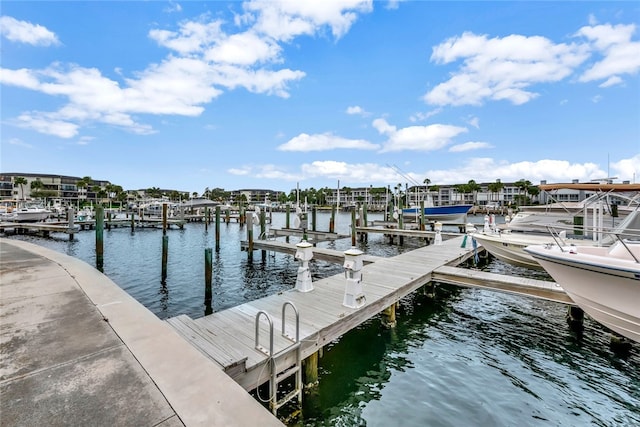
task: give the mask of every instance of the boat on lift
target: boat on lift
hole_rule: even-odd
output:
[[[10,213],[7,213],[2,216],[2,220],[12,222],[40,222],[49,218],[53,212],[39,204],[31,202],[27,202],[23,203],[19,203],[17,207],[12,209]]]

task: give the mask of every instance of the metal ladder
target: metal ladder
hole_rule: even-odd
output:
[[[301,343],[299,337],[299,312],[292,302],[286,301],[282,307],[282,320],[281,335],[292,343],[291,345],[274,354],[274,338],[273,323],[271,318],[266,312],[261,310],[256,314],[255,327],[255,348],[270,357],[267,363],[270,363],[270,381],[269,404],[271,410],[274,415],[277,415],[277,410],[288,402],[297,397],[300,406],[302,403],[302,380],[301,357]],[[296,351],[295,363],[281,372],[278,372],[275,359],[291,351]],[[295,338],[286,333],[285,324],[285,318],[287,305],[291,307],[295,313],[296,321]],[[268,349],[260,345],[259,337],[260,327],[259,329],[261,315],[267,319],[269,326],[269,347]],[[295,375],[295,382],[294,389],[278,400],[277,394],[278,384],[293,375]]]

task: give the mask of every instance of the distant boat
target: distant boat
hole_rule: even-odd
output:
[[[424,201],[424,210],[425,220],[430,221],[438,221],[444,224],[467,224],[467,214],[473,205],[469,204],[460,204],[450,205],[434,206],[433,201],[430,195],[427,195]],[[420,206],[413,206],[402,210],[403,217],[409,219],[413,218],[417,220],[421,217]]]
[[[2,217],[3,220],[11,222],[37,222],[44,221],[52,215],[52,211],[43,207],[40,205],[32,203],[24,203],[23,205],[15,208],[9,213],[4,214]]]
[[[581,246],[535,245],[528,247],[524,250],[532,255],[567,293],[575,303],[595,320],[617,333],[634,341],[640,342],[640,241],[621,240],[609,247],[591,246]]]

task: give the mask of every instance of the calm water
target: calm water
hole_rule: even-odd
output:
[[[320,364],[320,386],[304,397],[302,417],[291,423],[296,425],[379,426],[530,426],[635,426],[640,425],[640,345],[635,344],[629,353],[617,354],[611,351],[607,331],[587,317],[581,338],[569,330],[564,319],[566,307],[559,304],[494,292],[440,285],[433,299],[418,293],[402,301],[398,314],[398,326],[391,330],[380,327],[380,318],[374,318],[325,348]],[[161,234],[160,230],[136,230],[133,234],[126,228],[105,231],[105,256],[104,273],[162,319],[184,313],[194,318],[204,316],[204,248],[216,246],[213,226],[205,233],[203,224],[187,224],[184,230],[170,230],[168,276],[165,284],[160,281]],[[219,310],[294,287],[298,264],[290,256],[269,253],[263,258],[258,250],[251,262],[239,248],[239,240],[246,238],[246,230],[234,223],[221,226],[221,251],[214,254],[213,310]],[[71,243],[62,235],[49,239],[15,236],[68,254],[95,265],[94,231],[79,233]],[[415,247],[420,243],[405,239],[405,247],[385,244],[381,236],[370,235],[369,243],[359,247],[370,255],[392,256]],[[342,266],[317,261],[312,264],[314,280],[342,272]],[[491,261],[484,269],[504,274],[531,275],[531,271],[514,269],[497,261]],[[350,216],[342,213],[337,220],[338,231],[347,234]],[[320,246],[342,250],[350,248],[350,238]],[[328,230],[328,214],[318,213],[318,229]],[[282,226],[285,215],[274,213],[274,227]]]

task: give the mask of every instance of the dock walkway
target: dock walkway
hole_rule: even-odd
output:
[[[175,331],[92,266],[69,256],[23,241],[0,239],[0,426],[149,426],[166,427],[189,426],[280,426],[284,425],[213,363],[181,338]]]
[[[283,325],[281,313],[286,302],[292,302],[299,312],[301,353],[303,359],[313,354],[329,343],[385,309],[432,280],[432,272],[442,265],[456,265],[473,254],[473,249],[461,248],[462,237],[445,241],[442,245],[424,247],[390,258],[379,259],[362,267],[363,285],[366,302],[362,307],[355,309],[344,307],[345,277],[341,274],[313,282],[314,290],[305,293],[292,290],[269,296],[194,320],[185,315],[166,320],[186,339],[223,369],[243,387],[250,391],[270,379],[269,369],[264,367],[272,359],[256,348],[256,315],[263,310],[273,321],[275,363],[279,370],[283,370],[295,363],[295,352],[285,351],[292,343],[279,333],[284,330],[292,336],[295,323],[290,311]],[[267,347],[269,334],[265,321],[260,321],[259,326],[260,346]]]

